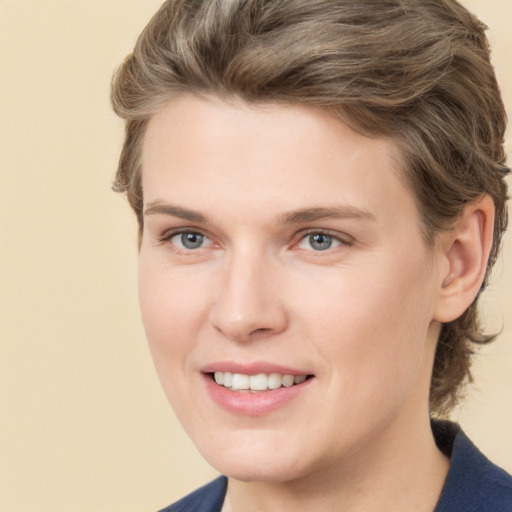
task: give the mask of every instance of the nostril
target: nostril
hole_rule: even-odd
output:
[[[272,330],[268,328],[258,328],[251,332],[251,336],[253,334],[261,334],[266,333]]]

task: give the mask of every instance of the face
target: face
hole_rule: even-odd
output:
[[[184,96],[171,102],[149,122],[143,150],[144,231],[140,253],[140,301],[143,320],[155,365],[167,396],[180,421],[204,457],[222,473],[244,480],[289,481],[336,467],[349,467],[373,450],[381,449],[428,417],[428,388],[438,325],[432,321],[439,283],[434,254],[425,248],[413,196],[401,178],[395,147],[389,140],[364,137],[323,112],[303,106],[257,106]]]

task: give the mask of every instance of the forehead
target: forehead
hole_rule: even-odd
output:
[[[391,140],[381,137],[368,137],[358,133],[325,111],[302,105],[279,104],[249,105],[241,101],[226,101],[216,98],[202,98],[183,96],[167,104],[148,124],[143,146],[143,187],[145,203],[168,199],[174,202],[199,202],[203,205],[215,205],[220,210],[229,203],[233,208],[247,209],[248,204],[258,204],[260,208],[281,209],[296,209],[308,206],[322,206],[333,203],[357,207],[370,211],[392,201],[413,202],[412,193],[404,183],[398,150]]]

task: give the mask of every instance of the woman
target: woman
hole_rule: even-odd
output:
[[[482,24],[455,1],[239,0],[201,2],[169,0],[161,7],[114,78],[112,99],[116,113],[126,120],[126,137],[114,188],[126,193],[140,224],[140,297],[142,316],[157,371],[175,413],[206,460],[225,475],[166,509],[170,511],[332,510],[512,511],[512,478],[484,458],[455,424],[437,420],[453,407],[468,376],[472,346],[493,339],[480,332],[476,309],[478,296],[496,257],[507,220],[503,140],[505,116]]]

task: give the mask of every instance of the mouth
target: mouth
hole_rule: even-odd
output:
[[[218,385],[235,392],[258,393],[266,392],[276,390],[282,388],[289,388],[297,386],[314,377],[313,375],[307,374],[298,375],[284,374],[276,372],[268,373],[260,373],[253,375],[220,371],[206,373],[212,381]]]
[[[314,374],[303,373],[296,369],[262,361],[242,364],[230,361],[217,362],[202,368],[202,373],[208,394],[214,403],[230,413],[249,417],[264,416],[285,406],[288,402],[300,400],[300,397],[306,397],[311,396],[309,390],[314,389],[314,384],[317,379]]]

